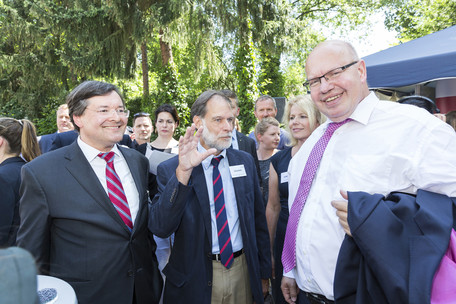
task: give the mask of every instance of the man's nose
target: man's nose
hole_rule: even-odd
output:
[[[333,86],[332,82],[328,81],[325,77],[323,77],[319,80],[321,81],[320,86],[320,92],[322,93],[326,93],[332,89],[333,87]]]

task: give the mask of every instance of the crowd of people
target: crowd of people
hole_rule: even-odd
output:
[[[414,105],[379,100],[368,88],[365,64],[350,44],[335,39],[318,44],[307,57],[306,68],[308,95],[294,97],[285,104],[282,123],[275,119],[278,111],[275,99],[265,94],[257,99],[253,111],[258,121],[253,132],[246,136],[239,131],[239,99],[231,90],[209,90],[202,93],[191,107],[191,124],[177,141],[175,132],[180,123],[179,114],[173,105],[163,104],[152,114],[140,112],[133,115],[131,133],[126,132],[129,113],[119,89],[111,84],[98,81],[85,81],[71,91],[66,100],[56,111],[57,132],[37,137],[35,127],[26,119],[0,118],[0,246],[20,246],[33,256],[40,273],[56,277],[68,282],[76,293],[78,303],[382,303],[454,303],[456,299],[456,149],[456,110],[438,117]]]

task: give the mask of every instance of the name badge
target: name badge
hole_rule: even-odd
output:
[[[246,173],[244,165],[234,165],[236,166],[231,166],[229,167],[232,178],[243,177],[247,176]]]
[[[280,183],[287,183],[288,181],[288,172],[282,172],[281,174],[281,178]]]

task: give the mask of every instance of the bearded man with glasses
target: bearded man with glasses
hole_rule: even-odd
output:
[[[456,135],[450,127],[429,113],[417,107],[379,100],[368,88],[365,62],[359,58],[353,47],[348,43],[336,40],[322,42],[313,49],[306,61],[307,86],[313,101],[321,112],[328,117],[328,121],[315,130],[292,159],[288,170],[290,216],[287,227],[282,258],[284,269],[282,288],[285,299],[290,303],[350,303],[386,303],[391,301],[354,301],[360,290],[355,288],[349,301],[334,292],[340,286],[352,282],[352,278],[343,273],[335,277],[341,247],[345,238],[359,240],[358,230],[352,232],[347,212],[354,202],[347,202],[347,192],[363,191],[369,195],[377,193],[385,196],[393,192],[403,192],[415,195],[419,189],[449,196],[456,196]],[[371,229],[365,233],[374,236],[379,242],[369,252],[383,252],[384,261],[391,259],[390,249],[401,244],[393,243],[382,247],[379,243],[388,244],[388,235],[377,232],[387,226],[389,222],[376,219],[377,229]],[[408,273],[407,257],[396,265],[402,266],[392,270],[377,260],[388,272]],[[371,284],[398,284],[397,280],[379,280]],[[356,277],[361,286],[368,275]],[[396,299],[396,303],[417,303],[412,300],[401,301]],[[374,299],[382,297],[368,293],[376,289],[371,288],[367,293]],[[424,285],[418,284],[418,289],[425,290]],[[430,290],[426,290],[426,296],[430,297]],[[399,296],[385,293],[391,298]],[[417,224],[425,234],[426,229]],[[410,248],[408,252],[420,253]],[[411,282],[418,278],[410,278]]]

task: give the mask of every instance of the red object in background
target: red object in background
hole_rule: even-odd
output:
[[[438,80],[436,86],[436,99],[435,101],[437,106],[440,110],[440,112],[444,114],[450,111],[456,110],[456,78],[448,79]]]

